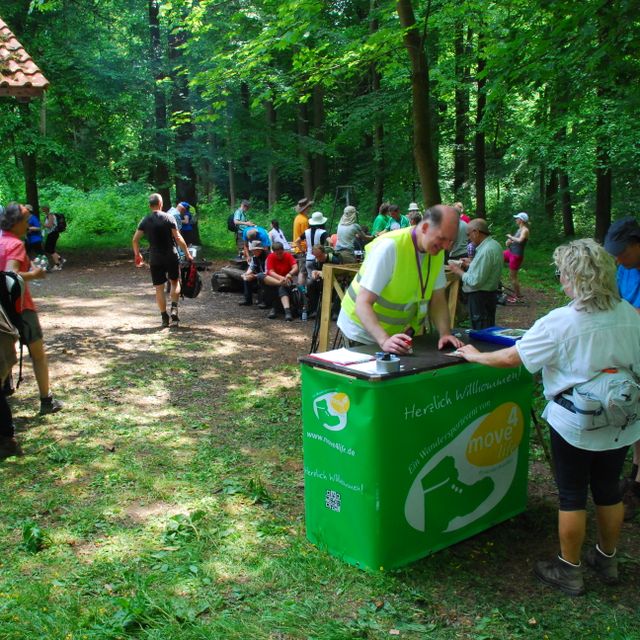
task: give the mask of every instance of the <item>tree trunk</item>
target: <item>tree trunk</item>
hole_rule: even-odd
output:
[[[484,39],[482,35],[478,33],[477,82],[477,99],[476,122],[476,130],[474,144],[475,165],[476,175],[475,181],[476,189],[476,215],[486,219],[486,149],[485,134],[483,128],[483,122],[486,105],[485,81],[484,77],[480,77],[485,68],[484,47]]]
[[[276,125],[276,111],[272,99],[265,101],[266,131],[266,142],[269,153],[268,170],[268,207],[270,211],[277,201],[278,197],[278,177],[276,161],[276,150],[274,147],[273,133]]]
[[[298,112],[297,123],[299,142],[299,154],[302,170],[303,193],[304,197],[311,199],[313,196],[313,184],[312,159],[307,147],[309,136],[309,111],[307,102],[300,102],[298,105]]]
[[[430,106],[429,72],[424,47],[424,42],[418,31],[411,0],[398,0],[396,7],[400,20],[401,26],[406,30],[404,34],[404,43],[408,53],[411,65],[412,107],[414,138],[414,156],[422,188],[423,199],[427,207],[441,202],[436,161],[432,141],[432,128]]]
[[[469,110],[468,68],[466,60],[466,49],[464,41],[464,30],[461,20],[456,24],[454,41],[456,86],[455,91],[455,127],[454,150],[454,174],[453,187],[454,197],[457,201],[463,197],[461,193],[467,180],[467,138]]]
[[[549,177],[545,191],[545,211],[548,219],[552,220],[554,216],[557,197],[558,195],[558,172],[556,169],[552,169],[549,173]]]
[[[612,176],[608,150],[599,144],[596,150],[597,159],[596,176],[596,195],[595,228],[595,239],[602,242],[611,223]]]
[[[606,116],[607,102],[610,95],[610,90],[607,84],[611,66],[609,56],[606,56],[601,62],[599,69],[601,74],[601,78],[596,78],[596,94],[598,98],[600,109],[596,118],[597,123],[596,146],[596,190],[595,237],[597,241],[602,242],[611,223],[612,181],[609,147],[610,142],[606,130]],[[612,0],[604,0],[597,11],[598,29],[598,40],[603,47],[608,40],[610,25],[615,18],[614,13],[616,9]]]
[[[315,85],[313,91],[313,135],[315,139],[323,145],[325,141],[325,119],[324,96],[324,88],[319,85]],[[313,155],[314,193],[314,198],[320,198],[327,190],[327,159],[324,151]]]
[[[374,184],[373,188],[374,202],[374,208],[372,213],[375,215],[383,201],[384,194],[385,170],[384,141],[384,127],[382,123],[378,121],[374,124],[372,141],[372,145],[374,164]],[[381,89],[381,75],[377,68],[375,61],[370,67],[371,92],[377,95]],[[379,27],[378,19],[374,17],[370,21],[370,33],[374,33],[378,31]],[[377,0],[370,0],[370,12],[372,15],[376,8]]]
[[[26,202],[32,206],[36,214],[39,214],[39,202],[37,180],[37,153],[31,144],[31,151],[21,150],[20,157],[25,184]],[[20,118],[22,131],[30,131],[33,127],[32,122],[31,111],[28,103],[21,102],[19,105]]]
[[[561,201],[563,225],[563,231],[565,236],[575,236],[575,231],[572,209],[570,188],[569,183],[569,175],[564,171],[559,171],[559,181]]]
[[[149,0],[148,6],[150,42],[150,56],[154,77],[154,109],[155,119],[154,142],[154,157],[152,173],[152,179],[156,190],[162,197],[165,208],[171,207],[170,177],[169,166],[167,161],[168,149],[167,133],[168,129],[167,122],[167,109],[165,91],[160,81],[164,78],[163,63],[163,55],[160,35],[159,12],[159,0]]]
[[[185,33],[175,29],[169,37],[169,58],[172,64],[172,86],[171,101],[173,126],[175,133],[175,173],[176,197],[177,201],[186,201],[193,205],[197,205],[196,174],[193,164],[194,132],[193,119],[189,97],[189,90],[187,78],[181,68],[181,46],[185,41]]]

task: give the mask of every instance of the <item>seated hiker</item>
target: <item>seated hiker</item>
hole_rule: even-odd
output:
[[[304,241],[306,246],[306,262],[305,266],[308,273],[312,269],[314,258],[312,251],[313,246],[317,244],[324,244],[329,240],[329,235],[324,226],[328,219],[319,211],[315,211],[309,219],[309,227],[305,231],[297,240]]]
[[[322,269],[324,264],[341,264],[340,257],[336,254],[327,252],[323,245],[317,244],[312,247],[314,260],[306,282],[306,306],[308,310],[310,319],[318,313],[318,305],[323,286],[323,279]]]
[[[249,260],[249,243],[253,241],[260,241],[264,249],[268,252],[271,246],[271,241],[267,231],[262,227],[254,225],[252,226],[244,226],[242,233],[244,252],[244,256],[247,261]]]
[[[410,222],[408,218],[400,213],[400,209],[398,205],[394,204],[390,204],[388,208],[388,214],[390,218],[385,231],[393,231],[401,228],[405,228],[410,226]]]
[[[292,321],[291,304],[291,289],[298,271],[298,265],[296,259],[289,253],[284,250],[282,243],[274,241],[273,250],[266,259],[266,274],[263,280],[263,286],[277,288],[277,292],[283,307],[286,321]],[[276,319],[275,305],[268,316],[269,319]]]
[[[238,304],[241,306],[252,306],[253,302],[253,290],[261,288],[266,272],[266,263],[267,251],[259,240],[255,240],[250,242],[249,249],[250,256],[249,258],[247,271],[242,275],[244,294],[244,300]],[[263,303],[259,305],[262,309],[267,306]]]
[[[280,227],[279,222],[276,218],[271,221],[271,227],[272,227],[268,233],[272,245],[276,242],[281,242],[285,251],[291,251],[292,249],[291,244],[287,241],[283,232]]]
[[[358,213],[354,205],[345,207],[337,228],[337,241],[335,247],[336,251],[341,257],[343,263],[356,263],[355,251],[360,250],[362,245],[360,240],[363,236],[363,231],[357,220]]]

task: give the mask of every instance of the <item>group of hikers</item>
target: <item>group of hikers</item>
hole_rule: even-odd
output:
[[[494,325],[497,285],[502,264],[508,263],[516,303],[523,298],[517,277],[529,236],[529,216],[522,211],[513,216],[518,231],[507,236],[505,250],[493,237],[486,219],[465,217],[461,204],[432,206],[422,213],[413,202],[404,217],[396,205],[383,204],[370,230],[357,222],[357,209],[346,206],[333,239],[326,227],[327,218],[319,211],[309,213],[314,202],[304,198],[297,203],[291,243],[273,219],[270,232],[248,220],[249,201],[243,201],[233,216],[238,249],[247,261],[242,306],[253,305],[254,288],[262,288],[261,307],[280,299],[286,321],[292,319],[291,297],[299,291],[304,310],[328,260],[357,263],[366,245],[366,254],[341,303],[338,325],[348,346],[370,345],[401,357],[411,352],[413,338],[429,320],[438,336],[438,348],[452,348],[459,357],[491,367],[524,367],[531,373],[541,372],[546,404],[543,416],[550,425],[550,439],[559,496],[558,534],[560,551],[556,558],[537,562],[533,572],[542,581],[574,596],[585,592],[582,550],[586,534],[587,496],[590,489],[596,509],[597,543],[583,555],[587,565],[608,585],[618,581],[617,547],[623,521],[633,518],[640,504],[640,382],[640,226],[634,218],[624,218],[611,225],[603,246],[590,239],[576,240],[555,249],[553,256],[557,277],[570,302],[539,319],[513,347],[483,353],[453,334],[445,293],[445,263],[452,275],[460,277],[473,328]],[[24,280],[19,332],[31,356],[40,395],[40,414],[55,413],[63,406],[50,392],[48,369],[39,321],[27,283],[45,276],[46,270],[33,264],[22,239],[29,233],[31,212],[24,206],[13,202],[0,212],[0,270]],[[180,251],[188,262],[193,260],[174,213],[164,212],[160,194],[149,196],[150,213],[140,221],[132,240],[136,266],[145,264],[139,247],[143,236],[148,240],[150,273],[163,328],[178,322]],[[0,392],[0,454],[4,457],[18,453],[6,391]],[[15,347],[13,351],[1,348],[0,377],[3,381],[15,363]],[[635,449],[630,477],[620,481],[628,448]],[[183,224],[188,206],[182,203],[177,208]],[[168,280],[171,307],[168,313],[165,286]]]

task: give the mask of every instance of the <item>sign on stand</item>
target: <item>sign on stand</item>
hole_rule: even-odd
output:
[[[311,542],[350,563],[374,571],[401,566],[471,536],[523,511],[526,504],[530,406],[533,381],[525,369],[493,369],[478,365],[458,365],[386,380],[370,381],[341,375],[302,363],[304,475],[307,536]]]

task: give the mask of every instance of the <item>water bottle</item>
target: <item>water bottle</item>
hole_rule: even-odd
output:
[[[303,308],[301,315],[301,320],[303,321],[307,321],[308,319],[308,313],[306,308],[307,307]]]
[[[41,268],[45,270],[47,270],[49,265],[48,260],[48,258],[44,255],[40,255],[35,258],[34,263],[36,266]]]

